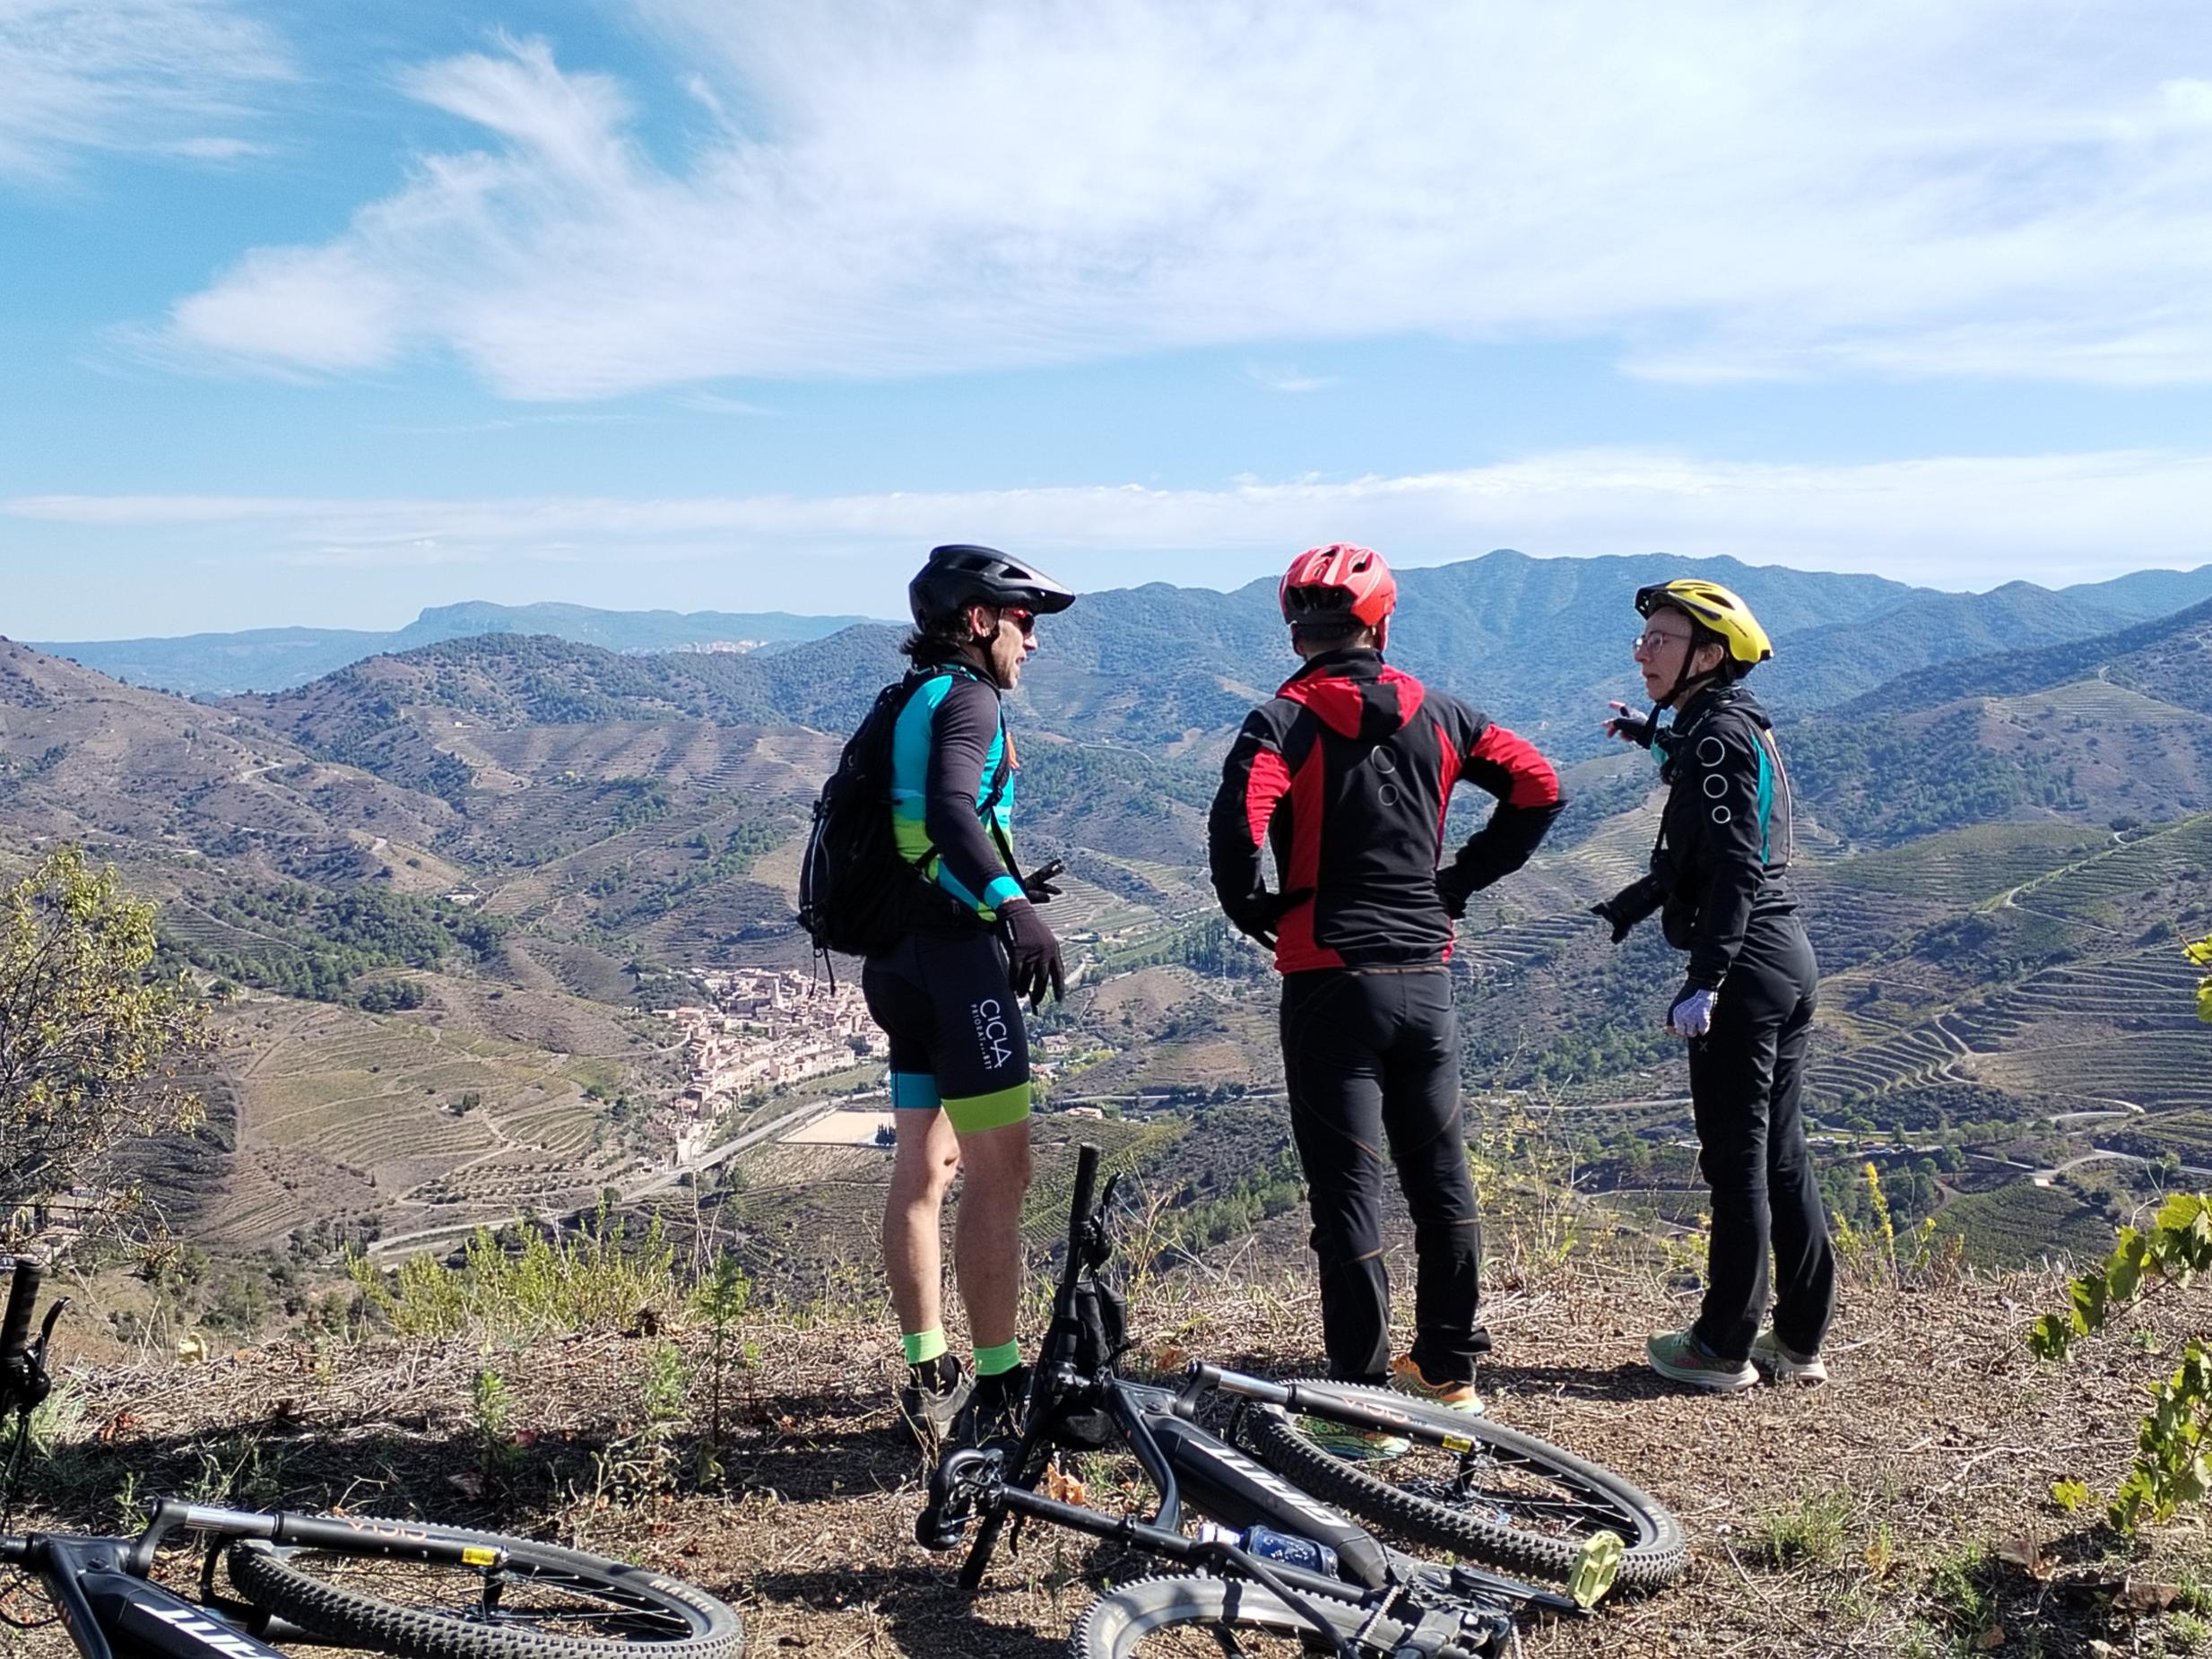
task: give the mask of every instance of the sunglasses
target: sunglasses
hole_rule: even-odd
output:
[[[1025,637],[1033,637],[1036,631],[1037,614],[1033,612],[1024,608],[1002,608],[1000,612],[1002,620],[1012,621]]]

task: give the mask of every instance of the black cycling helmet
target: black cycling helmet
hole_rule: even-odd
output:
[[[1063,612],[1074,603],[1076,594],[1041,572],[990,547],[969,544],[944,544],[933,549],[924,566],[909,584],[910,608],[915,626],[925,632],[952,623],[966,607],[977,604],[1026,608],[1040,615]]]

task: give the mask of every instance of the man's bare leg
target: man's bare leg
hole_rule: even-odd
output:
[[[1019,1222],[1033,1170],[1028,1119],[1019,1122],[959,1137],[958,1159],[966,1169],[956,1220],[955,1265],[961,1297],[967,1313],[972,1343],[980,1351],[1015,1341],[1019,1291],[1024,1273]]]
[[[942,1111],[907,1108],[896,1113],[898,1140],[880,1233],[886,1273],[901,1332],[909,1334],[937,1330],[942,1322],[941,1212],[944,1200],[961,1162],[961,1148]]]

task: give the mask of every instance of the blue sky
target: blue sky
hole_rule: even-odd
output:
[[[299,623],[386,628],[459,598],[892,613],[917,552],[938,539],[996,540],[1082,585],[1249,580],[1313,540],[1363,539],[1412,564],[1513,546],[1543,556],[1672,549],[1982,588],[2018,576],[2054,585],[2212,558],[2212,24],[2195,0],[1612,4],[1144,0],[611,0],[604,5],[0,0],[0,510],[1,632],[65,639]]]

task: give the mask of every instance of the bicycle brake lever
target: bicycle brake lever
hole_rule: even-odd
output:
[[[1123,1177],[1123,1172],[1116,1172],[1109,1177],[1085,1229],[1084,1257],[1087,1265],[1094,1268],[1103,1265],[1111,1255],[1112,1240],[1106,1220]]]

